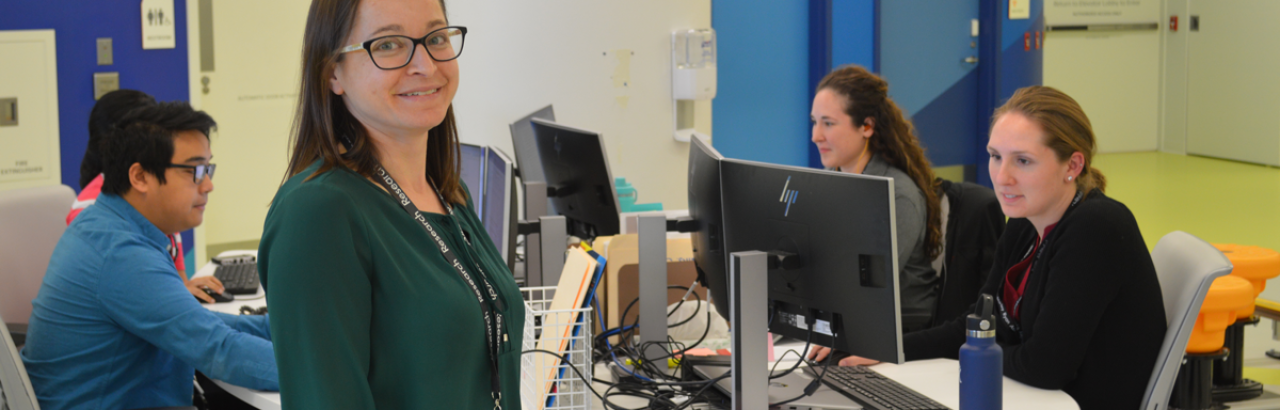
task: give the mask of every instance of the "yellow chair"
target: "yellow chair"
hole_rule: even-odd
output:
[[[1252,308],[1253,287],[1248,281],[1239,277],[1227,275],[1214,280],[1203,301],[1195,324],[1188,339],[1185,358],[1178,375],[1176,384],[1168,408],[1191,410],[1204,410],[1218,408],[1221,401],[1214,396],[1213,373],[1216,363],[1229,356],[1230,352],[1223,347],[1227,329],[1236,321],[1242,311]]]
[[[1254,288],[1255,299],[1265,288],[1267,280],[1280,275],[1280,252],[1256,246],[1229,244],[1214,244],[1215,248],[1219,249],[1233,265],[1232,276],[1237,276],[1250,281]]]
[[[1213,370],[1213,399],[1219,402],[1228,402],[1252,399],[1261,395],[1263,391],[1261,383],[1243,378],[1244,327],[1258,324],[1259,319],[1255,314],[1256,301],[1251,308],[1239,312],[1238,320],[1226,330],[1224,345],[1229,354],[1225,359],[1215,364]],[[1231,276],[1238,277],[1251,282],[1254,291],[1249,300],[1254,301],[1265,288],[1267,280],[1280,274],[1280,254],[1273,250],[1255,246],[1231,244],[1214,244],[1216,248],[1224,254],[1233,265]]]
[[[1253,288],[1249,281],[1239,277],[1229,275],[1215,279],[1201,307],[1196,323],[1187,344],[1187,353],[1211,353],[1222,349],[1226,330],[1232,324],[1241,316],[1241,312],[1253,310]]]

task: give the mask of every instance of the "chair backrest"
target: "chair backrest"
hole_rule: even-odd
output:
[[[947,202],[949,208],[944,220],[944,242],[942,271],[937,272],[942,276],[939,294],[930,326],[935,326],[971,312],[973,304],[977,301],[981,288],[987,281],[994,258],[995,247],[1005,228],[1005,218],[994,193],[990,188],[973,183],[948,181],[940,178],[939,196]]]
[[[13,190],[0,192],[0,315],[13,323],[28,323],[32,307],[31,302],[37,294],[54,248],[66,227],[66,216],[76,198],[74,193],[68,186],[59,185]]]
[[[1142,410],[1168,410],[1168,403],[1175,380],[1179,371],[1189,337],[1197,319],[1200,308],[1214,279],[1229,274],[1233,267],[1226,257],[1209,243],[1182,231],[1175,231],[1164,236],[1157,244],[1151,254],[1161,287],[1168,327],[1160,352],[1143,400]]]
[[[0,325],[0,367],[0,391],[0,409],[7,405],[9,410],[39,410],[38,402],[15,344],[6,326]],[[0,314],[1,323],[4,316]]]

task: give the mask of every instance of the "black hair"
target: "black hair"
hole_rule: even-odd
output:
[[[156,176],[161,184],[166,183],[165,172],[171,162],[174,149],[173,139],[179,131],[200,131],[207,139],[210,132],[217,124],[206,112],[194,110],[187,102],[166,102],[130,111],[119,127],[103,137],[98,146],[101,156],[104,179],[102,192],[123,196],[132,187],[129,178],[129,169],[135,163],[140,164],[144,171]]]
[[[139,108],[153,105],[157,103],[153,97],[141,91],[125,89],[119,89],[110,92],[100,97],[91,110],[88,123],[89,133],[88,143],[81,166],[79,183],[82,188],[86,186],[104,170],[98,146],[103,135],[111,132],[119,126],[128,112]]]

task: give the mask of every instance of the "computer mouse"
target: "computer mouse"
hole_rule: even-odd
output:
[[[210,288],[203,288],[203,291],[214,299],[215,303],[221,303],[234,301],[235,299],[234,295],[227,293],[218,293]],[[201,303],[209,303],[199,298],[195,298]]]

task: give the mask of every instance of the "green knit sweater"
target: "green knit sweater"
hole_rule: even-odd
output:
[[[287,181],[276,194],[266,220],[259,255],[259,270],[269,304],[284,409],[493,409],[494,401],[490,396],[490,374],[482,312],[472,290],[446,261],[423,227],[400,208],[398,202],[372,182],[348,170],[335,168],[304,182],[318,167],[318,162]],[[477,218],[469,198],[465,206],[454,206],[456,218],[434,213],[423,213],[449,247],[457,253],[469,272],[479,281],[476,265],[482,267],[506,303],[504,326],[509,338],[499,358],[503,409],[519,409],[519,375],[521,339],[525,313],[521,295],[507,267]],[[459,223],[473,240],[470,251],[455,225]]]

